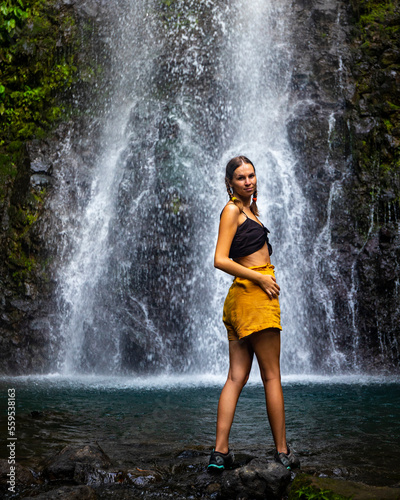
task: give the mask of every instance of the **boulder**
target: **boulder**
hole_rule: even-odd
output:
[[[225,472],[222,480],[221,489],[221,497],[229,500],[240,499],[258,499],[262,500],[271,499],[281,499],[291,480],[291,473],[283,465],[269,462],[265,459],[254,459],[249,464],[231,471]]]
[[[37,480],[35,476],[30,469],[19,464],[15,464],[15,487],[24,486],[28,486],[33,484],[37,484]],[[7,475],[10,473],[10,465],[6,459],[0,459],[0,488],[2,489],[7,488],[8,484],[7,481],[11,478]]]
[[[42,471],[43,477],[49,481],[72,481],[76,483],[84,483],[91,482],[91,477],[98,477],[98,470],[107,468],[112,464],[109,458],[97,444],[88,444],[83,446],[70,445],[66,446],[56,455],[50,458],[46,463]]]

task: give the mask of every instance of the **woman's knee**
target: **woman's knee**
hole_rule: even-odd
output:
[[[273,368],[268,368],[267,370],[263,369],[260,366],[260,373],[263,384],[265,384],[271,381],[276,380],[281,381],[281,376],[280,369],[279,367]]]
[[[280,379],[281,377],[280,366],[280,362],[279,357],[272,354],[268,355],[268,354],[263,353],[257,356],[257,359],[260,371],[261,378],[264,383],[270,380]]]
[[[246,384],[249,378],[249,372],[242,371],[242,372],[238,371],[234,371],[230,370],[228,376],[228,380],[229,380],[236,385],[241,387],[243,388]]]

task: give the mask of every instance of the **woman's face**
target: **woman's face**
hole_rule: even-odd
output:
[[[244,164],[235,169],[233,174],[233,178],[230,182],[231,187],[233,188],[234,194],[241,198],[247,198],[251,197],[256,190],[256,183],[257,181],[253,165],[248,164]]]

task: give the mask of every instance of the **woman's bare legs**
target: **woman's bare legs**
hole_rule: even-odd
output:
[[[281,383],[280,368],[280,331],[277,329],[268,329],[253,334],[248,337],[258,361],[260,372],[264,387],[268,417],[275,445],[278,452],[287,453],[284,402]]]
[[[227,380],[222,390],[220,397],[218,406],[216,440],[215,451],[223,453],[227,453],[229,448],[229,436],[238,399],[241,392],[248,379],[250,373],[254,352],[251,343],[246,338],[242,341],[229,341],[229,354],[230,366]]]

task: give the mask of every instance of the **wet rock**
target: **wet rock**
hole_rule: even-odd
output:
[[[15,485],[16,487],[32,485],[38,483],[37,479],[34,474],[31,470],[19,464],[15,464]],[[7,482],[10,480],[10,465],[6,459],[0,459],[0,490],[6,490],[9,486]]]
[[[98,445],[89,444],[81,446],[69,445],[64,448],[56,455],[50,458],[45,465],[42,472],[44,478],[50,481],[64,480],[71,481],[78,483],[96,482],[95,478],[99,469],[106,469],[112,464],[109,458]],[[92,476],[94,476],[94,480],[92,482]]]
[[[76,5],[79,11],[84,15],[88,16],[89,18],[94,17],[96,17],[99,11],[99,4],[97,1],[93,0],[89,0],[83,1],[80,0],[76,2]]]
[[[64,500],[95,500],[97,497],[94,491],[91,487],[87,486],[81,486],[71,487],[65,486],[63,487],[33,496],[29,496],[23,497],[23,500],[57,500],[55,499]]]
[[[183,450],[178,456],[178,458],[182,459],[189,458],[189,459],[192,458],[202,456],[202,452],[203,451],[187,449],[189,450]]]
[[[346,480],[347,481],[326,477],[326,474],[321,474],[317,477],[304,474],[300,474],[295,479],[290,488],[290,493],[289,498],[298,498],[298,490],[306,488],[310,498],[315,495],[315,498],[319,497],[318,492],[322,490],[331,492],[325,497],[330,498],[335,495],[341,495],[341,498],[351,498],[354,500],[398,500],[400,497],[400,488],[370,486],[365,484]]]
[[[30,170],[35,173],[51,173],[52,167],[50,156],[49,145],[44,141],[40,141],[36,140],[27,143],[26,147],[30,163]]]
[[[48,175],[44,174],[35,174],[31,176],[31,182],[33,186],[47,186],[51,181],[50,177]]]
[[[140,476],[132,478],[131,481],[134,486],[139,489],[144,489],[154,482],[156,481],[156,477],[152,475],[147,475],[149,476]]]
[[[43,412],[42,412],[35,410],[33,411],[31,411],[30,416],[34,419],[38,419],[43,418],[44,415]]]
[[[284,466],[274,463],[270,463],[265,459],[255,459],[248,464],[233,471],[225,472],[223,478],[221,486],[221,497],[230,500],[239,499],[277,499],[282,497],[291,479],[291,473]]]

